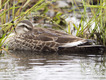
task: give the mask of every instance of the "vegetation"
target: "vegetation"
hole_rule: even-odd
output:
[[[30,0],[27,0],[25,3],[25,0],[0,0],[0,49],[3,49],[5,48],[2,48],[3,42],[2,40],[7,38],[4,37],[7,36],[14,30],[14,29],[18,23],[20,21],[26,18],[30,18],[29,16],[30,14],[33,17],[35,17],[36,14],[38,18],[39,17],[43,17],[42,18],[47,20],[48,21],[53,23],[51,24],[61,29],[62,29],[71,34],[71,26],[68,24],[65,21],[67,15],[62,13],[61,11],[57,11],[55,16],[51,17],[46,15],[46,14],[49,10],[49,9],[48,5],[53,4],[51,3],[56,1],[39,0],[32,6],[28,7]],[[106,4],[105,0],[99,0],[101,1],[97,4],[99,5],[93,5],[88,2],[85,2],[85,0],[82,0],[82,4],[83,4],[84,11],[82,12],[79,10],[80,14],[82,15],[81,18],[79,26],[76,26],[76,25],[74,22],[73,25],[77,31],[76,36],[84,37],[87,38],[92,39],[96,39],[99,45],[100,44],[106,45]],[[88,8],[92,9],[91,10],[92,16],[90,19],[86,10]],[[75,0],[73,0],[72,6],[76,5],[78,10],[81,7],[78,7],[78,4],[76,4]],[[66,8],[67,12],[71,12],[78,13],[74,10],[76,9],[68,10]],[[95,24],[95,26],[93,30],[91,27],[92,23],[93,24]],[[69,27],[68,28],[68,31],[65,30],[63,26]],[[32,13],[36,13],[33,16]],[[89,36],[85,35],[88,34],[89,34]],[[86,24],[83,23],[86,22]],[[61,10],[60,8],[59,10]],[[67,24],[67,26],[65,25]],[[21,3],[23,4],[20,4]]]
[[[106,45],[106,1],[104,0],[100,0],[101,1],[97,3],[99,4],[97,5],[90,5],[89,3],[85,2],[82,0],[83,1],[84,11],[85,12],[81,13],[82,15],[81,24],[81,30],[78,29],[80,28],[77,28],[78,32],[77,31],[78,34],[76,35],[81,36],[83,35],[84,37],[84,33],[89,32],[88,35],[89,33],[89,37],[88,38],[96,39],[99,45],[100,44]],[[86,11],[87,10],[85,9],[89,7],[91,10],[92,16],[90,19],[89,17]],[[90,25],[95,24],[94,28],[92,30],[91,28],[92,26]],[[82,24],[85,22],[83,22],[84,20],[86,22],[86,25]],[[96,0],[98,1],[100,1],[98,0]],[[88,17],[89,19],[87,19]],[[83,20],[82,22],[82,20],[82,18]]]

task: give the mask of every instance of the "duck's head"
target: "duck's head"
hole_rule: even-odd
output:
[[[15,29],[16,33],[19,34],[26,33],[33,30],[33,26],[31,22],[28,20],[23,20],[19,22]]]

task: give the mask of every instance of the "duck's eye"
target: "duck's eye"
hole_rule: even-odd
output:
[[[24,28],[26,28],[31,31],[33,29],[28,27],[29,26],[23,25]]]

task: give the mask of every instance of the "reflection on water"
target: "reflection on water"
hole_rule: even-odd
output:
[[[8,54],[5,53],[0,56],[0,80],[71,80],[69,79],[74,80],[106,80],[106,56],[104,55],[92,55],[90,54],[86,55],[77,53],[65,54],[49,53],[50,54],[44,53],[26,52],[12,52]]]

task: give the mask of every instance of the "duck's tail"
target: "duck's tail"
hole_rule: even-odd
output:
[[[72,47],[85,45],[95,45],[96,41],[94,40],[89,39],[85,39],[83,40],[76,41],[74,42],[64,43],[60,44],[59,48],[60,47]]]
[[[102,45],[95,45],[95,41],[89,39],[85,40],[82,40],[74,42],[68,43],[63,43],[63,44],[59,46],[59,51],[65,52],[63,51],[68,52],[66,51],[71,52],[99,52],[103,53],[105,51],[105,47]]]
[[[94,41],[90,39],[85,39],[87,40],[81,40],[73,42],[65,43],[60,44],[59,48],[60,47],[72,47],[84,45],[95,45],[95,41]]]

